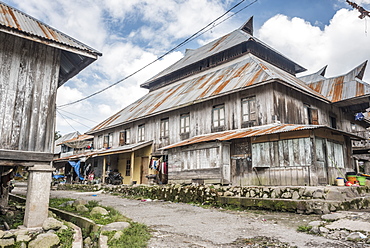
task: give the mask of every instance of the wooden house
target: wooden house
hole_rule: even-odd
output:
[[[28,190],[25,219],[25,225],[29,227],[42,225],[42,221],[47,218],[49,194],[52,166],[54,139],[56,104],[56,92],[58,87],[77,74],[102,54],[63,33],[4,3],[0,2],[0,171],[3,175],[11,172],[17,166],[27,166],[30,173],[28,184]],[[1,191],[2,199],[6,198],[6,188],[7,180],[2,177],[2,186]]]
[[[183,58],[140,86],[149,89],[149,93],[101,123],[87,133],[94,136],[95,148],[102,149],[103,162],[109,159],[110,167],[117,168],[126,177],[125,182],[149,183],[146,178],[155,177],[161,183],[215,183],[239,185],[324,185],[334,183],[334,179],[348,171],[353,171],[351,140],[360,138],[352,133],[354,125],[359,130],[365,130],[367,123],[354,120],[354,113],[369,107],[368,99],[369,93],[369,86],[360,80],[363,74],[364,64],[344,76],[333,79],[326,79],[322,71],[299,79],[296,74],[305,71],[304,68],[253,36],[253,20],[252,18],[240,28],[195,50],[187,50]],[[357,90],[341,85],[348,81],[358,85]],[[107,166],[98,162],[98,166]]]

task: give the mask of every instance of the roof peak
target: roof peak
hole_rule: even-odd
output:
[[[248,21],[243,24],[240,28],[240,30],[241,30],[251,35],[252,37],[253,35],[253,16],[251,16],[248,20]]]

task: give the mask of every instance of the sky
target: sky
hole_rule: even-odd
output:
[[[228,17],[251,3],[251,5],[192,41],[177,49],[139,73],[104,92],[77,104],[57,108],[57,121],[56,130],[63,134],[78,131],[82,134],[147,93],[140,85],[153,76],[183,57],[186,48],[195,49],[240,27],[252,16],[254,16],[254,35],[287,57],[304,67],[307,71],[296,76],[299,76],[315,72],[328,64],[327,77],[344,74],[370,58],[370,18],[358,19],[359,13],[343,0],[256,0],[246,0],[224,17]],[[102,57],[81,72],[58,89],[57,98],[57,106],[81,99],[118,81],[153,61],[220,16],[241,0],[52,0],[0,0],[63,32],[103,53]],[[352,0],[366,9],[370,11],[370,0]],[[365,74],[364,81],[370,83],[370,67]]]

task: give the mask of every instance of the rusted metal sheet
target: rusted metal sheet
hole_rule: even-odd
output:
[[[353,98],[370,94],[370,85],[362,80],[365,68],[366,70],[367,61],[366,61],[346,74],[335,77],[330,78],[326,78],[322,75],[322,71],[309,75],[299,78],[303,81],[312,89],[324,96],[328,99],[333,102],[337,102]]]
[[[101,53],[90,47],[57,30],[30,16],[14,8],[9,6],[4,3],[0,2],[0,27],[5,27],[28,35],[31,40],[35,36],[40,38],[62,44],[82,50],[95,54],[101,55]],[[40,42],[36,38],[35,41]]]
[[[310,88],[301,81],[292,75],[266,62],[251,54],[248,54],[235,60],[227,65],[221,66],[217,69],[208,70],[188,80],[185,79],[150,92],[142,98],[138,100],[121,111],[92,129],[87,133],[93,133],[106,128],[129,122],[163,112],[180,108],[187,105],[202,102],[214,97],[228,93],[243,90],[247,87],[251,87],[257,85],[274,81],[274,80],[283,81],[291,87],[298,89],[323,100],[327,101],[323,96]]]
[[[269,49],[275,53],[280,55],[285,58],[285,56],[261,41],[255,37],[244,31],[240,29],[234,31],[199,48],[186,53],[184,57],[174,64],[156,75],[140,86],[145,87],[149,87],[150,83],[164,76],[193,64],[204,59],[221,52],[231,48],[246,41],[251,40]],[[292,61],[291,61],[295,66],[297,71],[304,71],[305,69]]]
[[[203,142],[216,141],[225,141],[244,138],[260,136],[281,133],[298,131],[303,130],[311,130],[315,129],[324,128],[331,130],[332,129],[328,127],[323,125],[306,125],[284,124],[274,124],[270,125],[267,125],[235,130],[230,130],[222,132],[208,134],[196,136],[186,140],[164,147],[159,150],[166,150],[178,147],[199,143]],[[354,135],[350,134],[336,130],[336,131],[345,135],[352,136]]]

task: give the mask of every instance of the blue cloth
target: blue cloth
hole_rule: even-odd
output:
[[[74,169],[76,173],[80,180],[81,180],[85,179],[81,176],[80,169],[80,161],[76,162],[72,161],[69,161],[69,163]]]
[[[365,117],[364,116],[361,112],[360,113],[356,113],[355,115],[355,119],[356,121],[360,121],[364,120]]]

